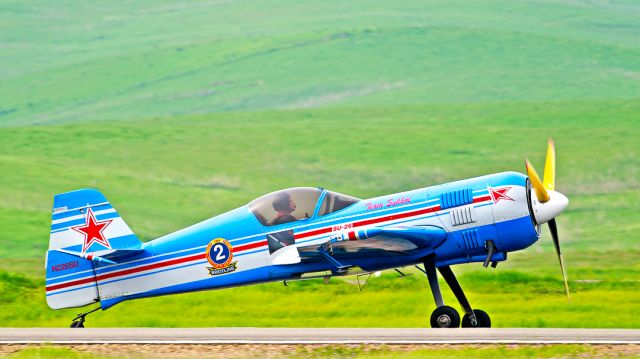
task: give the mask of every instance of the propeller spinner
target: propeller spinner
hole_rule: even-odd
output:
[[[544,170],[544,176],[542,181],[527,158],[525,164],[526,170],[532,185],[535,196],[531,196],[531,206],[536,224],[548,223],[549,228],[560,265],[563,277],[565,289],[568,298],[570,299],[570,295],[567,278],[560,246],[559,239],[555,217],[559,215],[567,206],[569,201],[568,198],[559,192],[555,191],[555,147],[552,139],[548,139],[548,144]]]

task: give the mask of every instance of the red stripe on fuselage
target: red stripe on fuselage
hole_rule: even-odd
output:
[[[46,287],[46,291],[51,291],[68,287],[73,286],[94,282],[94,278],[92,277],[87,277],[87,278],[76,280],[75,281],[58,284],[53,285],[49,286]]]
[[[484,201],[492,199],[490,195],[485,195],[483,196],[477,197],[473,199],[473,203],[483,202]]]
[[[178,264],[180,264],[192,261],[206,259],[206,253],[201,253],[186,257],[173,259],[165,261],[149,264],[144,266],[116,271],[99,275],[95,278],[98,281],[104,280],[124,275],[131,274]],[[51,291],[68,287],[90,283],[94,281],[93,277],[86,278],[64,283],[57,284],[46,287],[46,291]],[[251,243],[233,248],[234,253],[250,249],[261,247],[267,244],[267,241],[263,241],[259,242]]]
[[[100,281],[124,275],[145,271],[188,262],[198,260],[205,259],[206,255],[205,253],[202,253],[193,255],[150,264],[134,268],[126,269],[103,274],[98,275],[95,277],[95,281]],[[77,285],[94,282],[94,276],[86,278],[64,283],[57,284],[46,287],[46,291],[51,291]]]
[[[309,237],[321,234],[328,233],[332,231],[332,226],[327,227],[313,230],[310,231],[297,234],[295,236],[296,239]]]
[[[234,253],[247,250],[250,249],[258,248],[268,244],[269,243],[265,240],[261,241],[237,246],[232,249]]]

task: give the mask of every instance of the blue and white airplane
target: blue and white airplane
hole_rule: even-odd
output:
[[[105,310],[125,300],[259,283],[366,273],[415,265],[426,274],[437,306],[430,318],[431,327],[490,327],[491,323],[488,313],[471,307],[450,266],[463,263],[482,262],[485,267],[506,260],[507,253],[527,248],[539,239],[541,224],[548,223],[560,263],[567,296],[569,292],[559,243],[555,218],[568,206],[568,198],[555,190],[555,152],[553,142],[549,140],[543,181],[527,159],[525,175],[514,172],[505,172],[369,199],[361,199],[320,188],[304,187],[292,188],[267,194],[244,206],[143,244],[103,195],[95,189],[83,189],[56,195],[54,199],[50,243],[46,261],[46,297],[48,305],[54,309],[77,307],[100,303],[95,309],[78,315],[72,322],[72,327],[84,327],[85,315],[100,309]],[[455,309],[444,304],[437,279],[438,270],[465,311],[462,320]]]

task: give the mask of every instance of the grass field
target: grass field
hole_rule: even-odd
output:
[[[631,2],[499,2],[467,3],[407,1],[393,6],[380,2],[227,2],[74,4],[35,2],[4,3],[0,7],[0,253],[0,326],[66,326],[77,310],[51,311],[45,305],[43,259],[47,247],[53,194],[83,187],[99,187],[139,237],[146,241],[239,206],[264,193],[291,186],[319,186],[365,198],[505,170],[523,171],[525,154],[541,171],[547,137],[555,138],[558,154],[558,188],[572,200],[568,209],[558,220],[573,297],[570,305],[564,297],[559,269],[548,233],[530,249],[513,255],[496,269],[484,269],[478,264],[455,267],[473,305],[489,312],[496,327],[640,327],[640,215],[640,45],[639,6]],[[88,320],[90,326],[425,326],[433,305],[425,279],[417,274],[402,279],[390,272],[372,280],[361,294],[354,278],[292,283],[287,287],[277,283],[123,303]],[[218,315],[208,315],[214,302]]]

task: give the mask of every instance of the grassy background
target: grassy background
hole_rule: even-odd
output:
[[[555,138],[558,152],[557,187],[571,199],[570,207],[558,220],[573,297],[571,305],[565,300],[558,265],[548,233],[529,250],[513,254],[494,271],[476,264],[455,267],[473,305],[490,312],[495,326],[574,327],[640,327],[640,251],[638,247],[640,184],[640,41],[640,6],[631,2],[524,2],[490,1],[474,3],[408,1],[397,4],[381,2],[274,1],[270,2],[100,3],[3,2],[0,12],[0,324],[6,326],[65,326],[78,310],[52,311],[44,303],[43,255],[47,248],[52,194],[83,187],[99,187],[142,240],[148,240],[241,205],[262,194],[290,186],[319,186],[365,198],[505,170],[524,171],[523,158],[527,154],[541,171],[547,136]],[[372,280],[361,294],[354,278],[334,279],[327,285],[314,281],[292,283],[287,288],[278,283],[128,302],[89,318],[90,326],[424,326],[434,305],[425,279],[417,274],[399,279],[392,271]],[[215,303],[217,315],[208,315]]]

